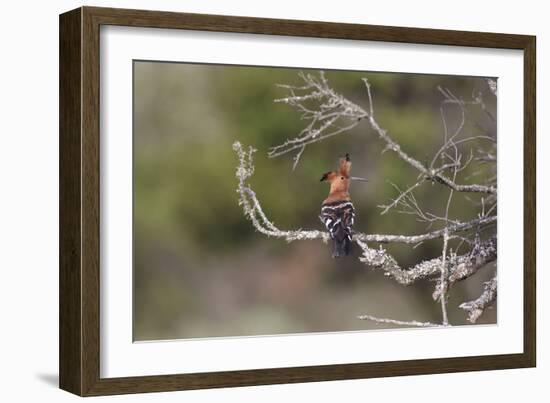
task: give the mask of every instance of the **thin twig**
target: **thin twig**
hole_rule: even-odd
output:
[[[403,326],[420,327],[441,327],[445,325],[428,322],[420,322],[415,320],[411,321],[404,321],[392,319],[385,318],[381,318],[366,314],[358,316],[358,319],[363,320],[367,320],[375,322],[381,324],[391,324]]]
[[[446,297],[447,289],[447,248],[449,236],[448,235],[448,231],[444,231],[442,255],[440,270],[440,277],[441,291],[439,295],[442,314],[442,325],[448,325],[447,300],[447,295]]]

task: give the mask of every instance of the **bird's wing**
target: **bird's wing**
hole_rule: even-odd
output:
[[[354,222],[355,215],[353,205],[350,201],[345,201],[340,203],[324,205],[322,206],[320,218],[327,229],[332,239],[342,240],[346,237],[351,241],[352,229]]]
[[[355,214],[353,204],[350,203],[349,206],[343,208],[342,219],[342,223],[345,229],[346,233],[346,234],[351,241],[352,229],[354,224]]]

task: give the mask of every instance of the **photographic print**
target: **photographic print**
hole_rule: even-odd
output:
[[[535,367],[536,359],[536,37],[526,35],[106,8],[80,7],[60,15],[59,221],[59,388],[81,396],[152,392]],[[511,163],[497,165],[497,157]]]
[[[136,341],[403,329],[497,324],[497,79],[481,77],[181,63],[162,61],[133,60],[133,238],[133,334]]]

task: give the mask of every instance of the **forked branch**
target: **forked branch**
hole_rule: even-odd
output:
[[[487,308],[493,305],[496,300],[497,296],[497,274],[489,281],[484,284],[484,290],[482,294],[476,299],[468,302],[462,303],[459,307],[464,310],[468,313],[468,319],[471,323],[475,323]]]
[[[398,157],[414,168],[427,179],[443,184],[458,192],[466,192],[496,194],[496,187],[491,185],[469,184],[458,184],[444,174],[442,169],[428,167],[405,152],[397,142],[379,125],[374,116],[374,107],[370,84],[366,78],[363,79],[367,93],[369,106],[368,111],[344,97],[331,88],[322,70],[317,77],[311,74],[300,73],[300,77],[305,83],[301,86],[282,85],[288,92],[287,96],[274,101],[284,103],[293,107],[301,113],[301,118],[309,122],[305,128],[295,137],[273,147],[269,151],[268,156],[272,158],[296,151],[293,167],[296,167],[306,147],[336,135],[350,131],[365,118],[378,137],[386,143],[386,149],[395,152]],[[310,106],[308,102],[317,102],[318,105]]]

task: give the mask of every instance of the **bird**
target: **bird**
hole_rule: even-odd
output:
[[[350,255],[355,217],[355,210],[349,192],[350,184],[351,180],[367,181],[366,179],[357,177],[350,177],[351,166],[350,153],[346,153],[345,157],[339,159],[339,167],[337,171],[331,171],[324,173],[320,181],[322,182],[327,181],[330,185],[329,196],[322,202],[319,218],[328,231],[332,242],[332,258],[347,256]]]

